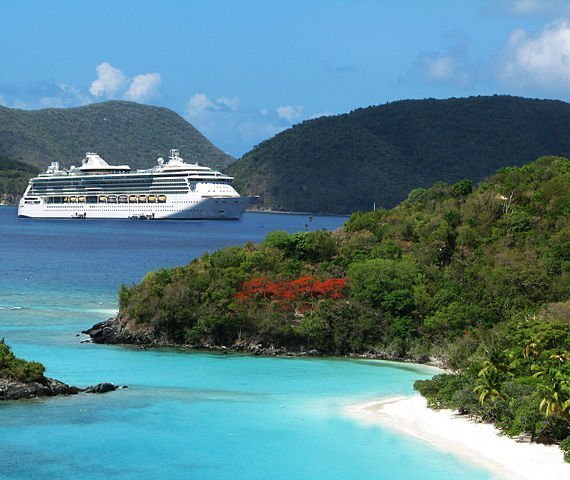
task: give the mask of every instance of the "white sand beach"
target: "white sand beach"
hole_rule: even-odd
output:
[[[454,453],[468,461],[486,468],[499,479],[511,480],[535,480],[539,479],[558,480],[570,480],[570,464],[564,462],[562,451],[556,446],[522,443],[501,435],[493,425],[474,422],[449,410],[436,411],[428,408],[425,399],[420,396],[389,398],[364,404],[347,406],[346,414],[364,423],[375,424],[420,438],[440,449]]]

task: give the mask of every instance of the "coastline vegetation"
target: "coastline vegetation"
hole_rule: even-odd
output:
[[[475,188],[469,180],[413,190],[405,201],[393,209],[354,213],[340,231],[271,232],[261,244],[227,248],[198,258],[186,266],[150,272],[138,285],[121,287],[119,319],[175,343],[199,346],[253,343],[299,351],[317,350],[328,355],[362,354],[426,362],[437,360],[452,372],[415,384],[432,406],[455,408],[496,424],[510,435],[530,434],[534,441],[559,443],[568,450],[570,423],[570,160],[560,157],[543,157],[525,166],[505,168]]]
[[[0,378],[23,382],[39,382],[45,380],[44,374],[45,368],[41,363],[33,361],[27,361],[16,357],[9,346],[5,343],[4,339],[0,339]]]

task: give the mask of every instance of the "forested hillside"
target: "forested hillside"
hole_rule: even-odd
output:
[[[111,164],[129,164],[133,169],[154,166],[158,156],[167,157],[170,148],[178,148],[183,158],[210,166],[224,168],[235,160],[213,145],[191,125],[173,111],[163,108],[122,101],[109,101],[75,108],[32,110],[22,110],[0,107],[0,155],[44,169],[53,161],[58,161],[64,166],[79,163],[87,151],[97,152]]]
[[[15,204],[24,191],[28,183],[29,178],[35,176],[38,172],[37,168],[24,163],[10,160],[0,155],[0,205],[7,204]]]
[[[559,157],[544,157],[524,166],[501,169],[492,179],[474,188],[469,179],[450,184],[441,182],[411,191],[406,200],[395,208],[353,214],[341,230],[331,233],[323,230],[289,234],[277,231],[270,233],[262,244],[228,248],[199,258],[188,265],[150,273],[137,285],[121,287],[116,343],[215,345],[238,349],[251,345],[336,355],[361,354],[426,361],[435,359],[458,373],[417,384],[433,405],[454,407],[495,422],[513,436],[527,431],[538,441],[556,442],[570,435],[570,160]]]
[[[521,165],[543,155],[570,155],[570,105],[559,101],[537,100],[506,96],[398,101],[383,105],[359,109],[347,114],[310,120],[295,126],[260,144],[231,166],[230,173],[235,176],[238,189],[245,194],[263,195],[258,207],[276,210],[333,213],[350,213],[354,211],[371,209],[373,205],[391,207],[404,200],[411,188],[431,186],[436,181],[455,182],[465,178],[478,181],[506,166]]]

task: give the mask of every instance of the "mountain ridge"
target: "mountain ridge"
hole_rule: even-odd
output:
[[[127,163],[133,168],[147,168],[154,165],[158,156],[167,156],[170,148],[177,148],[187,160],[196,161],[215,168],[225,168],[235,160],[216,147],[196,129],[179,115],[167,108],[114,100],[70,108],[50,108],[38,110],[23,110],[0,107],[0,157],[21,162],[43,169],[52,161],[58,161],[64,166],[79,163],[86,151],[95,151],[110,163]]]
[[[519,166],[543,155],[570,155],[570,104],[561,101],[529,99],[519,97],[495,95],[463,98],[412,100],[404,100],[359,109],[340,115],[309,120],[296,125],[259,144],[230,167],[229,172],[236,177],[236,187],[244,194],[260,194],[264,200],[257,205],[264,209],[335,214],[370,209],[375,204],[380,207],[391,207],[405,199],[409,191],[417,187],[426,188],[438,181],[453,182],[468,178],[474,181],[482,180],[502,167]]]

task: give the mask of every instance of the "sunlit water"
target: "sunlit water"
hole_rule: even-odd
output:
[[[102,395],[84,395],[0,404],[0,479],[80,478],[185,479],[457,479],[470,480],[491,478],[489,474],[414,439],[353,421],[342,414],[346,405],[383,396],[411,394],[413,381],[434,374],[430,368],[374,361],[320,359],[264,358],[182,352],[173,349],[151,350],[81,343],[80,331],[112,315],[116,308],[116,292],[121,283],[137,282],[151,269],[185,264],[202,253],[226,246],[262,240],[270,230],[283,229],[291,232],[339,227],[345,218],[246,213],[240,221],[171,221],[157,222],[68,220],[17,220],[15,208],[0,208],[0,333],[19,356],[44,362],[49,375],[80,387],[106,380],[130,388]]]

